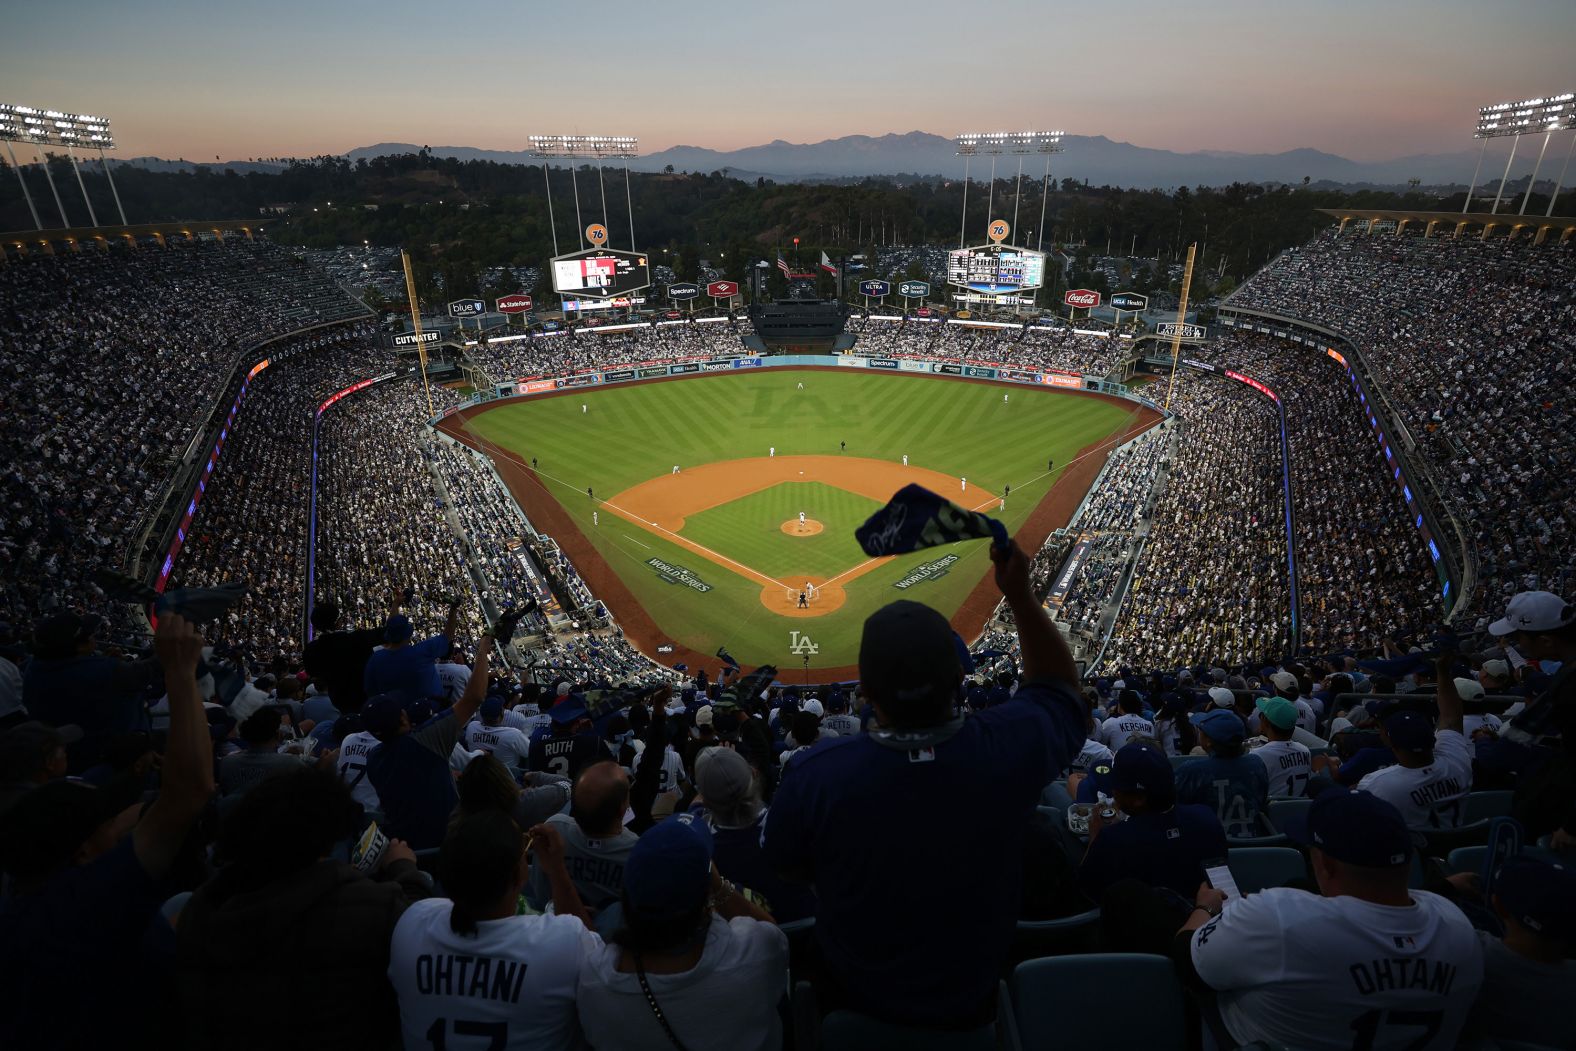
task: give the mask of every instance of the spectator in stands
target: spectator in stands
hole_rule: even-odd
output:
[[[1438,689],[1439,719],[1437,729],[1423,713],[1405,708],[1388,715],[1380,724],[1380,737],[1393,754],[1394,764],[1369,773],[1355,787],[1385,799],[1402,814],[1408,826],[1415,829],[1455,828],[1460,822],[1461,806],[1472,785],[1472,750],[1462,733],[1463,723],[1462,704],[1449,671],[1452,659],[1441,656]]]
[[[723,877],[761,900],[776,922],[783,923],[814,916],[816,908],[815,894],[803,884],[784,879],[767,864],[762,854],[761,833],[768,812],[761,798],[760,778],[741,753],[727,747],[709,748],[697,761],[696,785],[698,793],[692,812],[705,821],[714,838],[716,867]]]
[[[327,694],[339,713],[359,711],[366,698],[363,678],[367,662],[372,653],[385,639],[382,628],[337,631],[340,615],[339,605],[329,600],[321,600],[315,606],[310,617],[315,634],[303,651],[304,668],[313,678],[319,690]],[[391,601],[390,618],[397,612],[397,605]]]
[[[330,750],[317,757],[294,752],[280,752],[283,711],[277,706],[270,705],[258,708],[239,725],[240,738],[247,746],[246,750],[225,757],[218,763],[217,774],[221,794],[232,797],[246,792],[270,776],[295,772],[314,764],[326,769],[334,769],[337,752]]]
[[[1116,900],[1122,903],[1156,888],[1188,897],[1204,877],[1204,862],[1226,856],[1227,844],[1224,830],[1212,807],[1178,802],[1174,774],[1169,760],[1153,744],[1133,743],[1118,749],[1108,775],[1108,786],[1121,818],[1109,822],[1098,807],[1091,816],[1089,845],[1079,867],[1078,882],[1088,898],[1098,902],[1115,887]],[[1120,919],[1132,910],[1121,904],[1115,906],[1112,915]],[[1142,888],[1117,886],[1124,881],[1136,881]]]
[[[639,837],[625,827],[630,802],[630,777],[615,761],[599,761],[588,766],[573,783],[570,814],[553,814],[545,823],[558,830],[562,839],[564,864],[583,904],[594,913],[619,900],[624,888],[625,867]],[[525,896],[537,910],[545,907],[553,893],[544,871],[537,869],[526,889]]]
[[[1382,1030],[1386,1046],[1452,1048],[1483,980],[1483,955],[1469,921],[1453,903],[1432,893],[1408,889],[1410,835],[1400,811],[1373,794],[1342,789],[1323,794],[1289,831],[1311,850],[1312,866],[1322,897],[1294,888],[1270,888],[1231,902],[1217,889],[1200,884],[1196,907],[1175,938],[1173,957],[1191,985],[1214,995],[1219,1018],[1230,1041],[1316,1049],[1379,1046]]]
[[[445,836],[439,860],[441,883],[450,898],[427,899],[408,907],[394,930],[387,973],[398,1000],[405,1047],[458,1046],[457,1040],[486,1037],[502,1047],[521,1046],[568,1051],[581,1045],[576,1014],[577,983],[583,960],[602,946],[582,920],[580,903],[564,869],[557,830],[537,825],[527,839],[510,816],[492,810],[465,817]],[[544,868],[553,887],[556,915],[518,915],[518,899],[528,879],[527,851],[534,848],[535,865]],[[485,665],[473,670],[485,680]]]
[[[1312,774],[1312,758],[1310,750],[1292,739],[1297,726],[1297,709],[1284,697],[1258,698],[1256,705],[1260,718],[1260,728],[1267,741],[1248,753],[1264,765],[1268,778],[1268,798],[1302,798]]]
[[[531,740],[528,767],[532,772],[546,772],[574,779],[591,764],[604,757],[599,739],[592,730],[583,697],[566,694],[550,711],[551,736]]]
[[[389,834],[408,840],[416,851],[442,844],[448,819],[458,800],[449,766],[450,756],[466,723],[479,706],[486,689],[493,636],[484,634],[477,646],[472,677],[465,692],[453,707],[426,725],[414,729],[400,694],[382,694],[369,699],[362,713],[363,727],[381,743],[368,757],[367,775],[379,797]],[[502,637],[508,638],[518,622],[506,615],[495,625]]]
[[[0,733],[0,815],[33,788],[65,777],[67,770],[67,747],[80,737],[80,730],[74,726],[58,729],[37,721],[16,724]]]
[[[1244,750],[1246,727],[1235,712],[1216,709],[1192,716],[1192,721],[1199,732],[1205,755],[1187,761],[1177,768],[1175,778],[1177,799],[1183,803],[1204,805],[1212,808],[1231,838],[1249,838],[1264,834],[1261,818],[1267,805],[1269,778],[1264,764],[1248,756]]]
[[[468,724],[462,738],[467,750],[484,751],[498,759],[511,774],[517,774],[525,767],[531,743],[521,730],[505,725],[505,710],[503,697],[491,695],[481,703],[478,713],[480,720]]]
[[[1576,1046],[1576,1020],[1569,1011],[1552,1008],[1569,1003],[1576,990],[1576,963],[1570,959],[1570,950],[1576,943],[1576,873],[1565,867],[1526,857],[1512,857],[1495,872],[1490,904],[1505,929],[1503,940],[1480,928],[1476,933],[1484,954],[1484,983],[1473,1005],[1465,1036],[1472,1045],[1492,1046],[1499,1041],[1514,1041],[1523,1046],[1562,1047]]]
[[[36,652],[23,673],[25,707],[34,717],[54,726],[75,725],[82,729],[82,739],[68,748],[71,770],[80,773],[100,757],[107,741],[114,734],[147,728],[143,693],[158,680],[159,662],[153,658],[126,661],[98,651],[98,633],[105,623],[99,616],[60,613],[43,620],[35,629]]]
[[[788,940],[767,914],[720,876],[713,862],[714,844],[706,823],[687,813],[663,821],[642,835],[629,858],[623,897],[624,924],[607,945],[590,948],[581,969],[577,1005],[581,1024],[591,1046],[628,1048],[634,1051],[669,1051],[673,1048],[774,1051],[783,1043],[778,1005],[787,981]]]
[[[450,827],[467,816],[489,810],[496,810],[511,815],[521,828],[533,827],[558,814],[569,802],[570,784],[567,779],[547,774],[528,774],[530,787],[523,789],[510,772],[494,756],[479,754],[467,762],[456,782],[459,803],[450,821]]]
[[[820,902],[815,929],[825,982],[823,1003],[847,1006],[896,1022],[955,1027],[979,1025],[992,1014],[996,978],[1019,912],[1022,841],[1028,815],[1044,788],[1071,760],[1084,736],[1072,656],[1032,592],[1027,556],[1015,545],[1007,552],[992,548],[996,582],[1018,622],[1025,682],[1011,701],[964,720],[952,716],[962,674],[952,630],[942,615],[915,602],[894,602],[866,620],[860,648],[861,688],[874,707],[880,725],[859,736],[835,739],[799,757],[772,799],[763,838],[766,860],[780,871],[813,881]],[[970,876],[972,908],[937,911],[933,905],[954,888],[950,846],[936,829],[967,827],[976,846]]]
[[[367,661],[363,676],[365,690],[368,696],[393,693],[408,701],[444,697],[443,683],[436,669],[437,662],[448,657],[451,647],[450,641],[458,623],[459,599],[451,598],[447,601],[448,622],[443,633],[415,643],[411,642],[413,627],[408,617],[397,613],[389,617],[384,627],[384,645],[373,652]]]
[[[1153,722],[1143,716],[1144,700],[1135,689],[1121,689],[1117,702],[1118,713],[1105,720],[1099,732],[1099,741],[1114,752],[1136,738],[1152,739],[1155,734]]]
[[[407,903],[425,898],[430,890],[409,846],[397,839],[387,844],[377,862],[377,881],[330,853],[356,836],[361,826],[360,809],[345,786],[329,771],[299,769],[261,782],[226,816],[216,853],[221,871],[194,894],[179,915],[177,947],[178,984],[190,1046],[208,1048],[286,1046],[298,1040],[302,1018],[312,1018],[313,1039],[337,1046],[377,1044],[393,1039],[396,1028],[395,1000],[385,978],[390,937]],[[233,997],[238,990],[262,1003],[288,1004],[290,1009],[253,1012],[238,1021]]]
[[[842,736],[850,736],[861,731],[860,723],[857,717],[849,714],[849,704],[847,695],[840,689],[834,688],[830,693],[826,702],[828,713],[821,721],[822,732]]]
[[[1501,737],[1529,759],[1524,768],[1537,771],[1524,778],[1516,814],[1532,836],[1552,834],[1554,847],[1563,851],[1576,850],[1576,608],[1551,592],[1523,592],[1510,599],[1504,616],[1491,624],[1488,631],[1530,660],[1561,663],[1555,677],[1505,727]]]
[[[113,1046],[146,1023],[144,995],[154,992],[139,981],[139,948],[169,891],[164,881],[213,791],[212,748],[195,674],[204,643],[196,627],[176,613],[161,615],[153,643],[170,698],[170,718],[158,796],[144,813],[139,805],[140,785],[101,788],[63,779],[31,790],[0,818],[0,859],[11,880],[11,891],[0,904],[0,1032],[0,1045],[18,1048],[57,1046]]]

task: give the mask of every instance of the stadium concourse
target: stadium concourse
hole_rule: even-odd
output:
[[[1442,478],[1452,514],[1469,525],[1479,586],[1449,631],[1432,564],[1343,371],[1317,350],[1260,335],[1223,334],[1177,380],[1171,418],[1114,454],[1075,520],[1040,551],[995,555],[1002,610],[965,664],[940,615],[906,602],[869,618],[858,684],[798,689],[733,666],[663,669],[633,650],[550,538],[534,532],[484,459],[432,432],[421,381],[378,345],[368,313],[318,272],[267,243],[177,244],[165,249],[24,259],[0,268],[6,452],[0,681],[0,1047],[159,1046],[526,1047],[746,1048],[875,1046],[880,1040],[1026,1048],[1112,1039],[1108,1014],[1090,1026],[1089,991],[1141,987],[1146,1010],[1119,1031],[1142,1047],[1229,1046],[1571,1046],[1576,887],[1557,859],[1576,848],[1576,613],[1570,592],[1569,316],[1576,269],[1569,247],[1330,234],[1269,264],[1229,304],[1323,325],[1352,340]],[[1121,340],[1063,329],[981,328],[865,318],[860,350],[1122,376],[1135,353]],[[731,323],[477,344],[471,362],[500,379],[710,354],[738,345]],[[146,538],[163,520],[180,528],[157,604]],[[1486,865],[1485,846],[1513,833],[1525,843],[1513,861]],[[216,430],[221,454],[194,494],[176,487],[207,459]]]

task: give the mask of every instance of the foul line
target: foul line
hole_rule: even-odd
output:
[[[645,549],[650,550],[649,546],[626,534],[620,534],[626,539]]]

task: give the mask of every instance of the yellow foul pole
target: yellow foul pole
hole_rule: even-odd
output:
[[[1165,406],[1168,410],[1173,392],[1182,336],[1182,327],[1185,323],[1189,294],[1197,244],[1195,243],[1189,247],[1179,300],[1176,329],[1172,338],[1172,367]],[[407,280],[409,272],[407,263]]]
[[[409,254],[401,248],[401,255],[409,304],[426,397],[429,408],[429,417],[436,415],[432,400],[427,373],[427,356],[422,336],[421,320]],[[1189,262],[1189,274],[1191,271],[1191,252]]]

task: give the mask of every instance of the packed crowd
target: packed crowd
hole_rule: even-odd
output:
[[[1290,610],[1279,428],[1274,404],[1250,388],[1221,377],[1179,375],[1171,404],[1182,430],[1164,490],[1155,504],[1150,529],[1107,652],[1106,666],[1172,668],[1211,659],[1232,664],[1278,656],[1289,643]]]
[[[1568,792],[1530,780],[1516,811],[1530,838],[1551,837],[1482,873],[1441,855],[1491,830],[1462,818],[1478,784],[1518,780],[1527,750],[1571,774],[1568,665],[1576,658],[1576,609],[1550,593],[1519,594],[1472,653],[1442,641],[1435,656],[1370,646],[1333,662],[1197,665],[1171,676],[1080,679],[1069,650],[1040,606],[1023,551],[993,552],[997,584],[1016,624],[1012,660],[971,667],[941,613],[901,600],[871,614],[863,632],[858,690],[775,688],[771,669],[649,689],[597,676],[524,684],[499,669],[494,652],[519,626],[511,613],[478,638],[469,664],[455,660],[452,618],[439,635],[419,638],[395,593],[371,630],[329,630],[338,610],[314,610],[323,631],[304,652],[258,674],[225,658],[223,601],[210,592],[166,594],[151,652],[127,660],[98,653],[97,618],[48,617],[7,648],[21,665],[22,705],[0,727],[0,937],[0,1041],[7,1046],[97,1046],[134,1039],[167,1047],[258,1047],[300,1042],[303,1017],[319,1046],[414,1047],[477,1035],[504,1047],[761,1048],[813,1046],[854,1012],[904,1033],[983,1043],[1010,1011],[1029,1046],[1043,1046],[1085,1004],[1033,979],[1048,953],[1069,970],[1117,966],[1086,951],[1148,954],[1107,979],[1142,983],[1151,1006],[1127,1027],[1145,1043],[1341,1047],[1385,1017],[1420,1047],[1570,1046],[1576,1027],[1555,1005],[1576,990],[1576,874],[1556,861],[1576,843]],[[956,882],[960,843],[933,832],[967,824],[970,908],[936,909]],[[1522,697],[1490,731],[1463,701],[1487,691]],[[265,995],[290,989],[290,1009],[236,1013],[234,989]],[[1282,844],[1272,868],[1236,845],[1269,832]],[[1048,943],[1031,921],[1062,917],[1074,940]]]
[[[913,321],[901,323],[867,321],[860,332],[854,353],[870,356],[904,356],[938,358],[983,364],[995,364],[1105,376],[1130,352],[1130,345],[1120,340],[1078,333],[1066,326],[1048,327],[1036,325],[1011,328],[987,328],[967,325]]]
[[[0,525],[0,610],[18,622],[95,592],[94,571],[120,567],[136,532],[249,347],[306,325],[364,314],[364,309],[277,247],[232,239],[222,244],[201,242],[178,248],[33,256],[0,268],[0,359],[8,364],[0,378],[0,402],[8,419],[29,423],[5,428],[0,447],[7,462]]]
[[[1414,635],[1442,617],[1443,609],[1430,559],[1377,443],[1367,431],[1361,404],[1346,375],[1333,360],[1314,349],[1260,335],[1226,333],[1209,347],[1208,358],[1267,384],[1283,401],[1289,447],[1303,650],[1312,653],[1334,652],[1374,637]]]
[[[1353,229],[1344,235],[1332,229],[1301,248],[1281,255],[1234,294],[1228,303],[1319,323],[1351,338],[1411,437],[1439,468],[1447,498],[1466,522],[1477,552],[1479,584],[1473,606],[1482,617],[1513,592],[1529,587],[1562,588],[1576,554],[1569,523],[1576,521],[1569,435],[1572,426],[1570,401],[1547,393],[1561,390],[1572,373],[1576,337],[1568,323],[1576,298],[1576,243],[1533,245],[1529,239],[1366,235]]]
[[[473,357],[488,373],[500,381],[605,368],[651,361],[664,361],[737,355],[742,352],[739,331],[732,322],[723,323],[646,326],[629,331],[603,332],[595,328],[534,335],[528,339],[480,344],[470,349]]]

